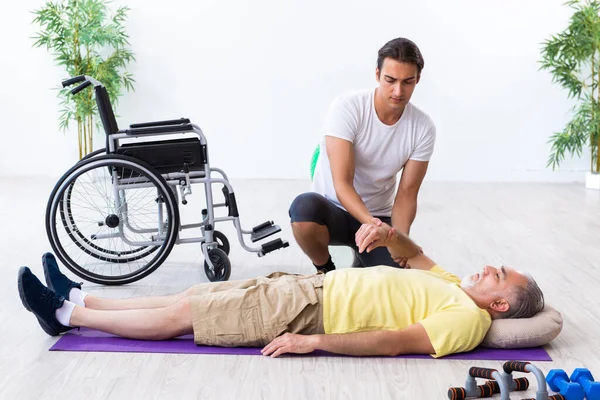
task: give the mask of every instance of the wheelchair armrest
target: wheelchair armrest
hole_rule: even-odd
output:
[[[146,134],[167,133],[174,132],[172,133],[191,131],[194,129],[192,125],[188,123],[188,124],[175,125],[163,126],[154,126],[148,127],[127,129],[122,131],[128,135],[141,135]]]
[[[150,127],[163,126],[181,124],[189,124],[190,120],[187,118],[179,118],[181,119],[174,120],[170,120],[151,122],[132,124],[131,123],[130,128],[145,128]]]

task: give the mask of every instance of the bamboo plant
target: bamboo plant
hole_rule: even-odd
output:
[[[108,0],[63,0],[58,2],[48,2],[41,8],[34,11],[35,17],[33,23],[39,25],[41,30],[35,37],[34,47],[45,47],[54,55],[57,65],[63,67],[68,77],[88,75],[103,83],[107,90],[114,108],[116,108],[118,99],[122,94],[123,89],[134,90],[134,80],[131,74],[125,71],[127,64],[135,60],[134,55],[129,46],[128,37],[124,26],[129,8],[120,6],[113,15],[109,17]],[[64,131],[68,129],[70,121],[76,121],[78,130],[79,159],[93,151],[93,135],[96,124],[97,109],[92,90],[87,90],[73,97],[68,90],[60,88],[58,96],[62,107],[58,126]]]
[[[572,0],[564,3],[574,10],[567,28],[563,31],[554,35],[543,43],[541,69],[549,71],[552,75],[552,81],[567,90],[569,98],[574,98],[576,103],[573,109],[573,116],[561,132],[556,132],[551,136],[549,141],[552,145],[548,163],[554,170],[564,160],[565,154],[581,156],[586,145],[590,147],[591,155],[590,173],[600,173],[600,158],[598,152],[600,144],[600,2],[596,0]]]

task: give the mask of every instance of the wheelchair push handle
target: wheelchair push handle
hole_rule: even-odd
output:
[[[63,89],[76,83],[82,82],[80,85],[70,91],[72,95],[74,95],[91,85],[99,86],[103,85],[98,81],[90,77],[85,75],[81,75],[69,79],[62,82]]]
[[[75,88],[70,91],[73,96],[89,86],[93,85],[92,84],[92,82],[88,81],[84,81],[84,82]]]
[[[85,75],[81,75],[66,80],[62,82],[62,87],[65,88],[74,84],[77,83],[81,82],[86,81],[86,79]]]

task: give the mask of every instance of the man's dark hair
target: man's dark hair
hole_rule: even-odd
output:
[[[378,51],[377,66],[380,72],[381,71],[383,63],[386,58],[390,58],[400,62],[409,63],[415,65],[417,68],[417,74],[420,75],[422,70],[424,67],[424,60],[420,51],[416,44],[410,40],[405,38],[397,38],[389,41]]]

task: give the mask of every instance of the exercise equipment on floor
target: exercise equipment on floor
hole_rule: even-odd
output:
[[[529,383],[528,379],[524,377],[513,379],[513,372],[533,373],[537,382],[537,389],[535,399],[525,399],[528,400],[578,400],[568,398],[560,394],[548,395],[546,380],[543,373],[540,369],[528,362],[514,361],[508,361],[503,364],[502,372],[495,369],[473,367],[469,369],[468,376],[464,387],[453,387],[448,390],[448,398],[451,400],[463,400],[469,398],[473,398],[490,397],[499,392],[502,400],[510,400],[510,391],[523,391],[528,389]],[[482,385],[477,385],[476,378],[489,379]]]
[[[595,382],[594,378],[589,370],[585,368],[576,368],[571,375],[570,381],[580,384],[585,394],[587,400],[600,400],[600,382]]]
[[[583,389],[580,384],[571,382],[567,374],[564,370],[558,369],[554,369],[548,372],[546,379],[548,385],[553,391],[558,392],[565,397],[566,400],[583,400],[585,395],[584,394]]]

